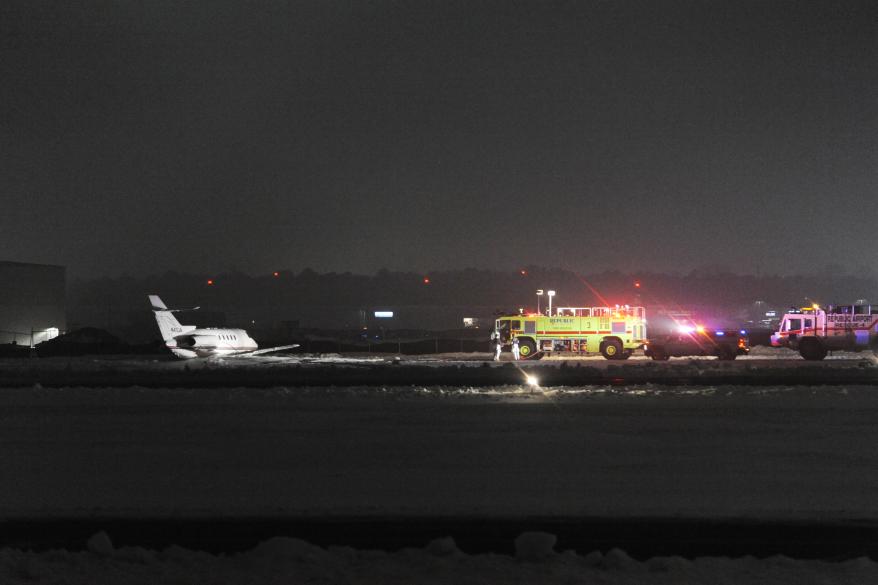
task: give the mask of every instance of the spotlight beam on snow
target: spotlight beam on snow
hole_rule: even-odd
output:
[[[522,375],[524,377],[525,383],[529,388],[531,394],[538,392],[553,405],[555,409],[564,416],[569,416],[560,408],[558,403],[553,398],[552,393],[547,393],[539,384],[539,379],[535,376],[527,372],[515,362],[515,366]]]
[[[539,385],[539,381],[537,377],[529,373],[516,362],[512,362],[512,364],[524,378],[524,383],[533,391],[536,389],[542,390]]]

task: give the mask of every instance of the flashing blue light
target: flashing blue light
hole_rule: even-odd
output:
[[[725,335],[724,331],[717,331],[714,333],[718,336],[723,336]]]
[[[747,333],[747,331],[743,329],[739,331],[741,335],[746,335]]]

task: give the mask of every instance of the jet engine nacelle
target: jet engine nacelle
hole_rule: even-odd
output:
[[[176,337],[177,347],[190,349],[195,348],[215,348],[219,341],[217,337],[213,335],[185,335]]]

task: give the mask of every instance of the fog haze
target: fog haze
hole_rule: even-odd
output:
[[[878,160],[878,77],[874,6],[848,1],[813,7],[792,2],[411,2],[117,2],[80,4],[12,1],[0,9],[0,121],[3,259],[68,265],[73,276],[160,273],[169,269],[205,273],[236,269],[253,275],[279,269],[372,273],[381,268],[421,272],[469,267],[509,270],[532,264],[582,271],[687,271],[708,265],[751,274],[817,272],[831,262],[867,271],[874,261],[872,215]]]

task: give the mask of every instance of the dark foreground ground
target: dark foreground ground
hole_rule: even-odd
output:
[[[292,536],[319,545],[391,550],[420,546],[449,535],[465,553],[509,553],[516,535],[533,529],[558,535],[557,550],[595,551],[621,548],[640,560],[661,555],[785,556],[836,560],[878,555],[878,386],[874,359],[855,354],[814,364],[786,354],[773,353],[730,362],[682,359],[659,364],[641,358],[618,364],[600,359],[495,364],[469,356],[437,356],[397,362],[386,356],[300,356],[283,358],[180,361],[92,358],[0,361],[0,548],[81,550],[91,534],[106,530],[117,546],[136,545],[158,550],[172,544],[219,553],[245,551],[274,536]],[[525,373],[540,378],[538,387],[524,383]]]
[[[507,550],[516,534],[529,529],[557,533],[562,547],[582,551],[620,547],[636,555],[785,554],[800,557],[843,558],[874,554],[878,521],[878,386],[583,386],[536,390],[517,385],[474,388],[429,387],[149,388],[0,388],[0,536],[1,544],[26,548],[81,547],[89,535],[104,529],[119,543],[158,547],[171,543],[217,551],[241,550],[274,535],[296,536],[315,543],[391,549],[423,545],[434,537],[452,535],[464,551]]]
[[[792,558],[837,561],[866,557],[878,561],[878,524],[871,522],[763,522],[750,520],[662,518],[440,518],[427,516],[399,518],[270,518],[203,519],[67,518],[16,520],[0,523],[0,548],[40,551],[60,549],[84,550],[89,538],[101,531],[111,535],[115,547],[138,547],[159,550],[174,546],[217,554],[233,554],[251,550],[260,543],[278,537],[298,538],[321,547],[345,546],[361,550],[395,551],[407,548],[421,548],[438,539],[451,537],[463,553],[515,555],[514,540],[523,533],[537,531],[557,536],[556,551],[572,550],[584,555],[592,551],[623,550],[637,560],[672,556],[688,558],[753,556],[763,558],[781,555]]]

